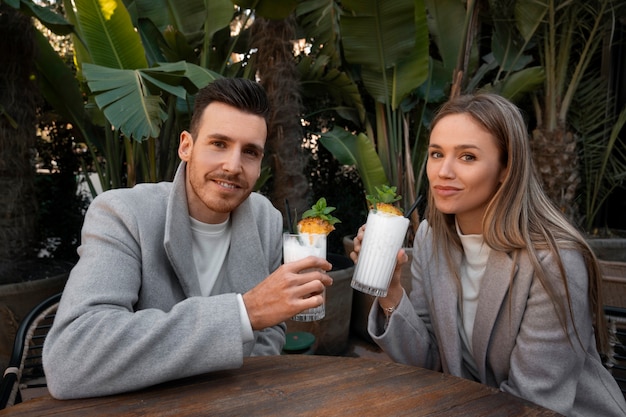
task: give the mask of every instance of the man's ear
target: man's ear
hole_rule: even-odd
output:
[[[181,132],[179,145],[178,150],[178,154],[180,159],[188,163],[193,145],[193,137],[189,132],[185,130],[185,131]]]

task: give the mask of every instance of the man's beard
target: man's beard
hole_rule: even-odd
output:
[[[221,173],[221,174],[207,176],[203,177],[203,182],[199,184],[195,181],[191,181],[191,185],[194,192],[206,207],[210,210],[219,213],[229,213],[236,209],[250,194],[252,190],[248,186],[247,182],[237,176],[233,176]],[[238,194],[229,198],[222,197],[219,193],[208,193],[204,185],[221,180],[232,184],[236,184],[238,193],[239,192],[244,194]]]

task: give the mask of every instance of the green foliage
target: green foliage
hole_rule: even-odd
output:
[[[47,101],[74,127],[75,137],[88,145],[89,155],[82,168],[96,170],[104,189],[170,178],[177,160],[175,135],[187,124],[196,90],[220,76],[254,76],[255,70],[246,32],[251,14],[277,19],[295,11],[301,31],[311,44],[311,55],[297,57],[304,95],[331,98],[324,108],[311,109],[308,120],[328,111],[327,124],[319,126],[320,143],[342,163],[356,166],[365,194],[374,195],[377,187],[393,183],[410,203],[419,192],[425,164],[424,145],[431,111],[451,94],[489,90],[516,101],[534,91],[544,95],[534,103],[536,121],[549,128],[571,124],[569,112],[585,78],[590,76],[588,68],[603,38],[605,26],[622,3],[614,0],[556,2],[552,0],[488,1],[489,9],[478,7],[479,2],[461,2],[457,0],[279,0],[210,0],[110,0],[65,0],[65,17],[29,0],[0,0],[41,22],[57,34],[72,33],[76,68],[71,70],[43,38],[39,36],[39,81]],[[624,115],[605,128],[590,128],[584,157],[586,221],[595,217],[610,191],[621,183],[619,159],[624,152],[617,137]],[[244,61],[236,64],[230,59],[234,53],[244,54]],[[231,25],[244,28],[233,36]],[[253,13],[242,8],[255,7]],[[587,19],[595,13],[598,19]]]
[[[186,62],[181,62],[161,64],[151,68],[133,70],[117,69],[88,64],[83,64],[83,71],[96,104],[102,110],[110,123],[118,127],[122,134],[139,142],[159,136],[161,123],[168,118],[164,108],[164,102],[160,95],[174,96],[180,99],[186,99],[188,93],[195,92],[200,88],[221,77],[221,75]]]
[[[310,209],[305,211],[302,215],[302,219],[312,217],[316,217],[326,221],[330,224],[333,225],[342,221],[330,214],[337,208],[328,206],[325,198],[321,197]]]
[[[375,195],[367,195],[366,198],[373,207],[376,207],[376,203],[392,204],[398,201],[402,198],[400,195],[397,195],[397,187],[395,186],[382,185],[381,187],[375,187],[376,193]]]
[[[199,89],[224,74],[209,69],[209,65],[226,73],[227,64],[208,60],[217,56],[213,51],[223,49],[212,47],[213,35],[227,29],[234,15],[233,3],[228,0],[214,0],[207,6],[203,0],[172,1],[159,0],[158,7],[153,1],[137,0],[100,2],[93,0],[64,0],[66,18],[26,0],[14,0],[11,5],[35,16],[45,25],[58,32],[72,34],[76,69],[72,71],[41,35],[38,40],[41,52],[37,64],[41,74],[40,84],[45,97],[75,129],[77,138],[87,144],[92,164],[84,163],[82,170],[96,170],[103,189],[131,186],[138,182],[170,180],[178,160],[176,138],[179,132],[186,127],[193,104],[193,96]]]
[[[374,194],[376,186],[393,183],[412,195],[417,187],[415,166],[421,166],[421,155],[414,151],[419,136],[411,132],[411,113],[417,102],[410,99],[413,92],[428,78],[429,64],[429,37],[424,1],[405,0],[397,1],[368,0],[364,1],[342,1],[341,10],[317,1],[297,9],[299,21],[307,30],[314,26],[319,30],[310,31],[313,46],[312,59],[306,58],[299,63],[305,94],[320,94],[320,88],[334,98],[336,104],[329,108],[338,115],[330,129],[321,132],[320,143],[334,154],[341,163],[356,165],[364,187],[364,194]],[[320,27],[325,28],[325,45],[318,41]]]
[[[320,139],[320,143],[324,146],[336,157],[338,161],[345,165],[355,165],[357,168],[366,192],[373,192],[377,186],[387,183],[387,178],[385,174],[384,169],[375,148],[370,140],[362,133],[354,135],[342,128],[335,126],[331,131],[323,134]]]

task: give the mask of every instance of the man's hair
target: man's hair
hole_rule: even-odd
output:
[[[199,128],[199,124],[205,109],[211,102],[220,102],[234,107],[245,112],[263,117],[267,126],[269,119],[269,102],[265,91],[261,85],[254,81],[242,78],[218,78],[198,91],[195,98],[194,109],[190,124],[190,131],[193,137],[195,138]]]

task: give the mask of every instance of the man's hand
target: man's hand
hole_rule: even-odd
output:
[[[263,281],[243,295],[243,299],[253,330],[260,330],[278,324],[290,318],[303,310],[316,307],[322,304],[324,287],[332,285],[332,278],[324,272],[331,269],[332,265],[323,258],[310,256],[301,260],[282,265]]]

